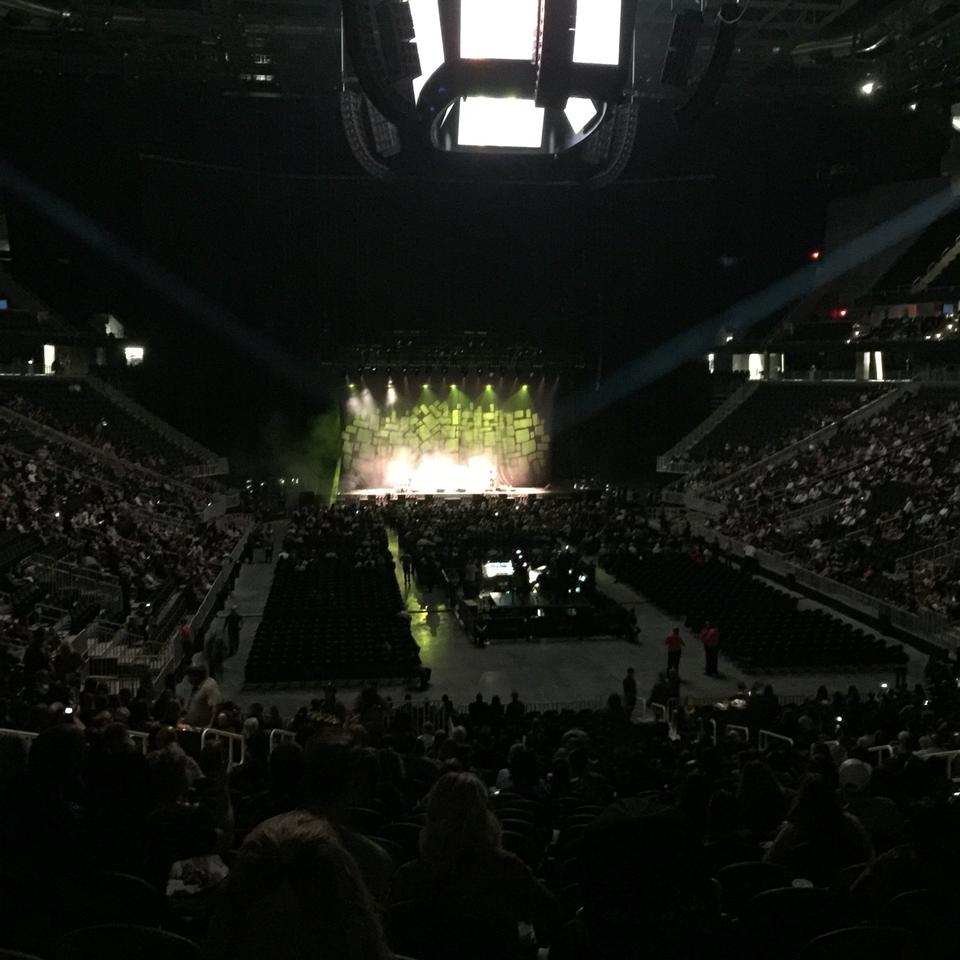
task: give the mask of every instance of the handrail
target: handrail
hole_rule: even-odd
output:
[[[146,756],[149,752],[149,734],[139,731],[128,730],[128,734],[135,745],[139,745],[140,751]]]
[[[657,458],[657,471],[662,472],[675,472],[671,469],[678,456],[688,451],[727,418],[758,389],[761,381],[746,381],[735,390],[696,427],[662,455]]]
[[[780,449],[767,457],[746,466],[740,470],[721,478],[700,493],[717,494],[745,478],[771,466],[775,466],[809,443],[818,443],[830,439],[841,429],[868,418],[892,405],[902,396],[915,390],[915,385],[909,384],[888,390],[842,417]],[[867,460],[857,466],[873,461]]]
[[[941,645],[949,645],[951,650],[956,642],[952,621],[943,616],[932,612],[912,614],[882,599],[818,574],[780,555],[755,548],[755,556],[764,567],[783,575],[793,575],[799,585],[805,586],[834,600],[849,604],[872,617],[879,618],[882,612],[889,614],[891,625],[919,638]],[[729,554],[742,557],[744,553],[744,543],[693,518],[689,518],[692,535],[712,539]]]
[[[649,712],[653,715],[655,722],[669,722],[669,716],[667,706],[663,704],[651,701],[648,705]]]
[[[227,768],[229,769],[235,766],[242,766],[246,758],[246,742],[242,735],[235,733],[208,727],[201,730],[201,751],[210,739],[222,739],[227,741],[228,756],[227,761]],[[234,761],[234,751],[238,744],[240,757],[239,761]],[[190,727],[191,731],[196,732],[199,728]]]
[[[947,760],[946,769],[947,775],[947,779],[952,781],[956,779],[953,772],[954,763],[957,757],[960,756],[960,750],[945,750],[943,751],[917,751],[914,755],[922,760],[940,759],[942,758]]]
[[[768,749],[771,741],[783,743],[792,748],[794,745],[794,739],[768,730],[761,729],[758,733],[758,748],[762,751]]]
[[[181,452],[200,457],[195,465],[214,463],[218,465],[225,464],[226,460],[158,417],[130,397],[93,375],[89,373],[84,379],[92,388],[133,418],[146,426],[162,437]]]
[[[0,728],[0,737],[5,736],[11,736],[27,740],[30,743],[38,737],[38,733],[29,731],[18,730],[6,728]]]
[[[716,745],[718,741],[717,734],[717,724],[716,720],[712,718],[706,721],[705,726],[708,732],[710,738],[713,745]]]
[[[268,742],[269,748],[269,753],[271,753],[283,742],[291,742],[296,743],[296,734],[292,731],[285,730],[280,728],[276,728],[270,731]]]
[[[893,753],[893,748],[888,744],[883,744],[867,748],[869,754],[877,754],[877,765],[882,766],[886,760],[892,759]]]
[[[725,732],[732,732],[740,736],[744,743],[749,743],[750,739],[750,730],[747,726],[735,724],[727,723],[724,728]]]
[[[169,474],[164,474],[131,460],[127,460],[47,425],[18,412],[7,406],[0,405],[0,416],[13,420],[32,432],[54,439],[62,444],[81,450],[98,460],[125,468],[174,485],[193,494],[199,493],[197,486],[185,482],[181,479]]]
[[[917,563],[929,560],[934,561],[947,557],[960,552],[960,536],[935,544],[910,554],[899,557],[896,561],[895,569],[898,571],[915,567]]]

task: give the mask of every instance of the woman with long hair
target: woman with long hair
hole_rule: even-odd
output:
[[[226,884],[221,909],[212,924],[204,955],[225,960],[331,960],[389,960],[393,956],[386,945],[379,916],[354,859],[341,844],[329,822],[306,813],[273,818],[254,830],[243,844]]]
[[[471,773],[447,773],[438,780],[427,797],[426,822],[420,837],[420,859],[402,867],[395,876],[391,891],[391,926],[394,948],[426,960],[510,958],[523,952],[516,927],[521,921],[542,927],[554,921],[555,900],[521,859],[502,849],[500,824],[488,804],[487,787]]]
[[[873,850],[869,836],[859,820],[844,811],[837,794],[823,775],[813,773],[804,779],[796,798],[764,859],[787,867],[795,876],[805,878],[824,886],[829,886],[844,868],[873,859]]]

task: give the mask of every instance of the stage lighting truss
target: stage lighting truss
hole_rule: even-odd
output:
[[[638,125],[639,99],[635,76],[637,0],[343,0],[343,117],[350,144],[362,166],[381,180],[409,176],[451,178],[504,175],[504,161],[492,164],[491,157],[511,157],[510,175],[523,179],[555,179],[558,159],[564,162],[562,177],[603,186],[621,173],[631,155]],[[676,104],[675,89],[663,98]],[[646,87],[644,99],[657,99]]]

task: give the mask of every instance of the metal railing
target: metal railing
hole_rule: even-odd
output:
[[[663,704],[655,702],[651,702],[647,704],[648,710],[653,717],[655,722],[660,722],[669,723],[669,712],[667,706]]]
[[[229,473],[229,468],[226,460],[153,414],[130,397],[93,375],[88,375],[83,379],[93,390],[99,393],[134,419],[145,425],[180,451],[199,457],[196,466],[206,466],[212,463],[216,468],[225,467],[220,473]],[[199,473],[190,476],[205,476],[209,474]]]
[[[813,572],[792,562],[783,556],[755,549],[755,557],[763,567],[782,576],[793,576],[797,584],[825,597],[842,603],[875,619],[889,618],[891,625],[915,637],[952,650],[958,639],[955,624],[948,618],[932,611],[916,614],[891,605],[887,601]],[[738,557],[744,557],[744,545],[741,541],[715,530],[692,517],[689,521],[693,535],[715,541],[726,553]]]
[[[916,390],[916,385],[909,384],[899,386],[884,393],[852,411],[843,417],[787,445],[764,458],[747,465],[741,469],[720,479],[700,493],[710,494],[715,493],[779,463],[787,459],[799,450],[811,443],[820,443],[831,438],[841,429],[868,418],[892,405],[903,395]]]
[[[268,738],[269,752],[271,753],[282,743],[295,743],[298,741],[294,732],[279,728],[271,730]]]
[[[949,540],[898,558],[895,569],[899,572],[904,570],[911,569],[921,563],[934,562],[960,553],[960,537],[956,537]]]
[[[246,741],[241,734],[226,731],[208,727],[206,728],[188,728],[194,732],[200,732],[200,741],[201,751],[209,742],[220,741],[225,741],[227,749],[227,767],[241,766],[246,760]]]
[[[110,574],[91,571],[64,561],[48,559],[40,555],[34,555],[29,562],[34,568],[38,578],[50,584],[55,592],[60,593],[76,589],[82,597],[96,599],[105,609],[116,610],[122,608],[122,592],[118,578]]]
[[[948,780],[953,781],[958,779],[954,772],[954,767],[958,756],[960,756],[960,750],[946,750],[942,751],[918,751],[913,755],[924,761],[942,759],[946,759],[946,776]]]
[[[762,729],[758,733],[758,748],[762,751],[767,750],[771,743],[782,743],[793,749],[794,741],[792,738],[768,730]]]
[[[750,743],[750,731],[747,726],[735,724],[727,723],[724,728],[725,733],[732,733],[736,735],[745,743]]]
[[[893,757],[893,748],[888,744],[879,745],[867,748],[869,754],[877,756],[877,766],[882,766]]]
[[[657,471],[662,472],[673,472],[675,468],[675,461],[680,454],[685,453],[722,422],[758,389],[760,381],[747,381],[729,396],[697,427],[657,459]]]

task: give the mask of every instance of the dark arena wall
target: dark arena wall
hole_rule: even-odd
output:
[[[460,383],[409,382],[409,378],[368,377],[349,386],[345,405],[340,488],[345,492],[370,488],[482,492],[497,487],[542,485],[549,479],[550,443],[549,417],[556,385],[525,383],[505,376],[487,382],[481,378],[461,379]]]

